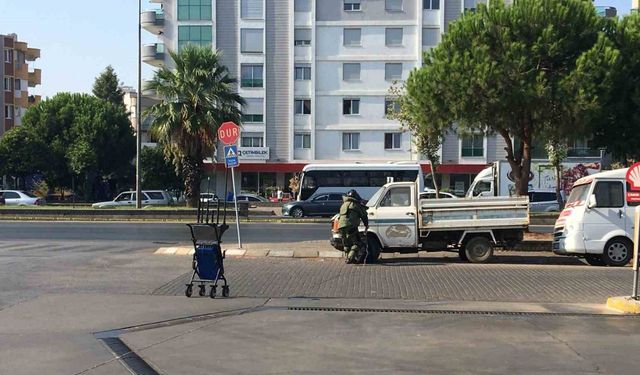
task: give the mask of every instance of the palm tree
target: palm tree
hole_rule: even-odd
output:
[[[146,90],[153,90],[160,99],[160,103],[153,105],[143,114],[152,118],[150,129],[151,135],[164,147],[166,160],[172,160],[178,173],[184,178],[185,193],[188,206],[195,207],[199,199],[204,157],[214,154],[216,146],[218,128],[224,121],[239,121],[244,100],[233,89],[236,79],[230,77],[228,70],[220,61],[221,54],[206,47],[187,45],[178,52],[169,52],[175,66],[172,70],[163,68],[156,72],[154,78],[146,86]]]

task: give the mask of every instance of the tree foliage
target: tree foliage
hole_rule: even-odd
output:
[[[93,178],[117,178],[127,175],[131,167],[131,161],[135,154],[135,140],[128,116],[123,107],[85,94],[77,94],[61,93],[30,108],[25,114],[22,127],[36,135],[39,141],[46,145],[46,165],[43,171],[48,184],[53,187],[71,187],[72,176],[78,176],[85,180],[86,184],[91,185]],[[87,200],[93,198],[90,190],[86,185],[85,190]]]
[[[108,65],[105,69],[95,80],[92,90],[93,95],[116,105],[120,105],[124,106],[124,100],[123,102],[124,93],[120,87],[120,83],[117,75],[111,65]]]
[[[32,129],[21,126],[13,128],[5,133],[0,139],[0,176],[5,175],[24,179],[24,178],[33,174],[39,173],[46,169],[46,162],[48,154],[47,145]]]
[[[587,120],[591,126],[595,146],[605,148],[616,159],[626,164],[631,160],[640,160],[640,150],[637,146],[640,142],[640,13],[633,13],[617,21],[613,21],[606,29],[608,35],[602,35],[590,51],[580,58],[576,75],[576,81],[579,91],[579,100],[584,107],[589,109]]]
[[[245,102],[234,90],[235,79],[230,76],[228,70],[220,61],[220,54],[207,47],[187,45],[179,53],[169,52],[175,66],[173,70],[165,68],[158,70],[153,79],[146,88],[155,91],[162,101],[145,111],[145,116],[151,116],[152,120],[150,131],[154,137],[163,146],[168,158],[172,160],[184,178],[185,190],[188,205],[195,206],[199,199],[200,187],[204,158],[213,153],[217,139],[217,129],[225,121],[239,122],[241,113],[239,106]]]
[[[407,82],[407,94],[416,105],[419,126],[418,133],[429,134],[440,134],[456,128],[462,132],[479,131],[498,134],[506,143],[507,158],[516,180],[516,193],[527,194],[533,139],[546,139],[550,128],[556,134],[577,136],[581,130],[583,109],[576,100],[576,82],[574,74],[577,60],[594,45],[605,26],[603,19],[597,16],[591,2],[579,0],[520,0],[507,7],[500,1],[492,1],[489,6],[480,5],[475,12],[466,12],[458,21],[451,24],[441,43],[425,54],[423,67],[413,72]],[[513,145],[514,137],[519,144]]]
[[[142,185],[144,189],[182,190],[183,182],[176,172],[173,163],[165,158],[165,154],[161,146],[155,147],[144,147],[141,152]]]

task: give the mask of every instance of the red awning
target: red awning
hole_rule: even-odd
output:
[[[242,163],[235,169],[240,172],[270,172],[293,173],[303,172],[302,171],[306,164],[302,163]],[[210,171],[214,169],[218,171],[222,171],[226,168],[224,163],[218,163],[214,165],[212,164],[205,164],[205,170]]]

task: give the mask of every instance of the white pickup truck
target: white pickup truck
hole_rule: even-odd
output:
[[[456,251],[462,260],[478,263],[486,261],[492,257],[494,247],[512,246],[523,239],[523,232],[529,225],[528,197],[482,197],[459,199],[419,199],[418,190],[415,183],[406,182],[386,184],[372,196],[368,203],[369,230],[367,234],[368,244],[368,263],[377,260],[381,251],[398,252],[437,251]],[[339,248],[340,242],[336,237],[340,235],[334,230],[333,245]]]

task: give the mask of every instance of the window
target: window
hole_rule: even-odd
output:
[[[440,0],[423,0],[423,9],[430,10],[436,10],[440,9]]]
[[[310,66],[306,66],[297,65],[294,69],[294,79],[297,80],[310,80],[311,78],[311,68]]]
[[[461,156],[464,157],[480,157],[484,156],[484,134],[472,134],[470,135],[466,135],[462,137]]]
[[[178,26],[178,48],[181,49],[187,44],[192,44],[202,46],[206,46],[210,47],[212,44],[212,26]]]
[[[4,61],[8,63],[12,63],[13,61],[13,50],[7,49],[5,49],[4,52]]]
[[[317,196],[312,199],[313,202],[318,202],[327,201],[329,197],[329,195],[327,194],[322,194]]]
[[[259,88],[263,87],[263,64],[241,64],[241,87]]]
[[[556,193],[552,192],[533,192],[529,191],[529,194],[530,202],[534,203],[541,202],[557,202],[557,197]]]
[[[342,146],[343,150],[348,151],[359,150],[359,133],[343,133]]]
[[[262,123],[264,120],[263,112],[264,113],[264,98],[245,98],[245,105],[243,106],[242,123]]]
[[[422,31],[422,45],[425,46],[434,46],[438,44],[440,40],[440,30],[437,28],[423,28]]]
[[[361,9],[361,1],[359,0],[344,0],[343,9],[345,11],[360,11]]]
[[[164,200],[164,194],[163,196],[162,192],[158,192],[149,191],[144,193],[151,199],[156,200]]]
[[[241,19],[263,19],[263,6],[264,0],[241,0]]]
[[[622,182],[616,181],[602,181],[597,183],[594,189],[594,193],[596,197],[597,205],[598,208],[616,208],[624,206],[624,191]]]
[[[466,10],[475,11],[475,10],[477,6],[477,0],[464,0],[464,9]]]
[[[311,10],[311,4],[310,0],[295,0],[294,5],[294,11],[297,12],[310,12]]]
[[[386,98],[385,101],[385,115],[387,115],[393,112],[397,112],[400,111],[400,107],[399,103],[395,100],[390,98]]]
[[[353,81],[360,80],[360,75],[361,67],[360,63],[344,63],[343,66],[343,80],[348,81]]]
[[[212,20],[212,9],[211,0],[178,0],[178,20],[182,21],[185,20]]]
[[[384,146],[386,151],[387,150],[399,150],[401,147],[401,139],[402,133],[385,133]]]
[[[402,78],[402,63],[386,63],[385,66],[385,80],[390,81],[397,80],[401,80]]]
[[[311,134],[297,133],[294,136],[294,148],[297,149],[310,149],[311,141]]]
[[[4,80],[4,91],[13,91],[13,78],[9,77],[5,77]]]
[[[379,207],[407,207],[411,206],[411,187],[397,187],[391,189],[385,196],[381,202]]]
[[[398,12],[403,10],[403,1],[401,0],[385,0],[385,10],[388,11],[394,12]]]
[[[241,139],[241,146],[244,147],[263,147],[263,138],[260,136],[242,136]]]
[[[4,198],[7,199],[19,199],[21,198],[19,194],[15,192],[7,191],[5,191],[3,195]]]
[[[345,28],[343,31],[343,45],[346,46],[361,46],[361,29],[359,28]]]
[[[294,45],[297,46],[310,46],[311,44],[311,29],[295,29],[294,32]]]
[[[21,80],[19,79],[15,79],[15,85],[14,87],[16,91],[21,91]]]
[[[358,115],[359,113],[359,109],[360,99],[343,99],[343,115]]]
[[[134,199],[133,196],[135,196],[131,193],[122,193],[114,200],[117,201],[130,201]]]
[[[403,28],[386,28],[385,31],[385,44],[388,46],[401,46],[403,43]]]
[[[311,100],[309,99],[296,99],[295,102],[295,114],[300,115],[307,115],[311,114]]]
[[[339,194],[329,194],[329,196],[328,200],[331,201],[342,201],[343,199],[343,195]]]
[[[11,119],[13,118],[13,114],[14,110],[13,109],[13,105],[5,105],[4,111],[5,113],[5,119]]]
[[[263,53],[263,29],[250,29],[243,28],[241,31],[241,53]]]

